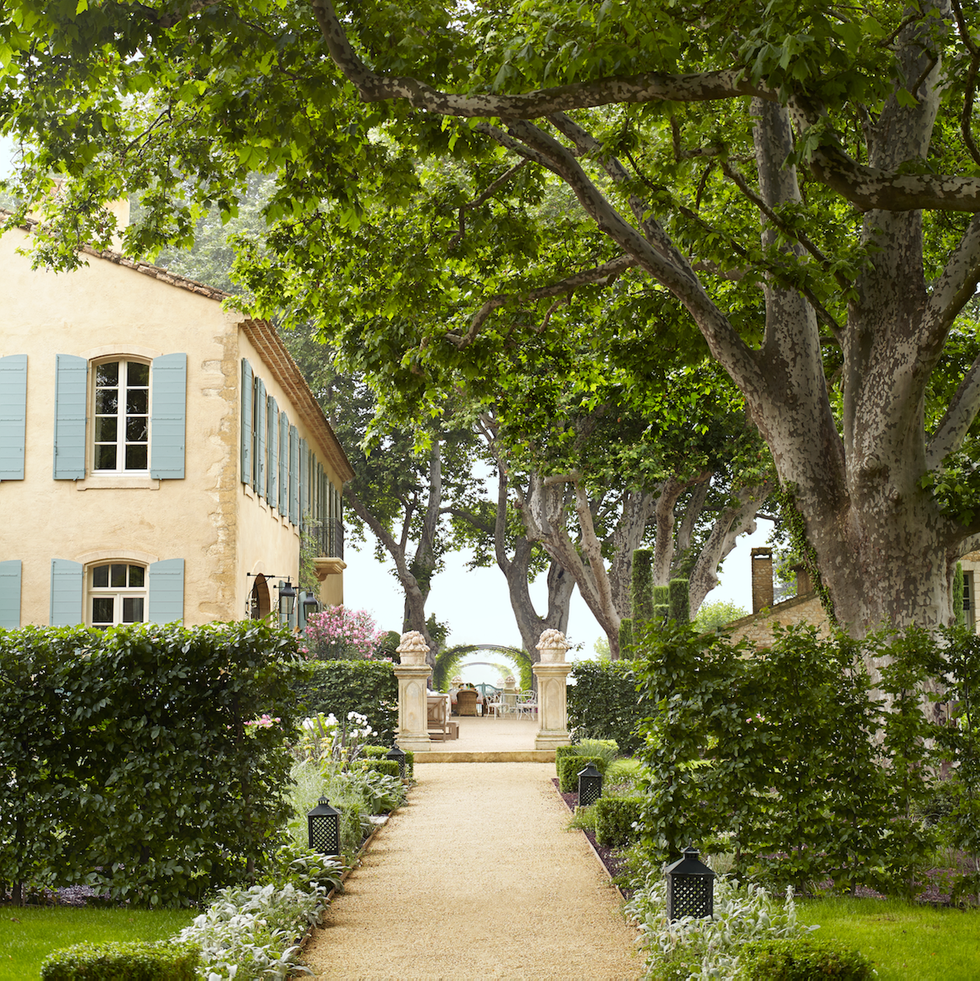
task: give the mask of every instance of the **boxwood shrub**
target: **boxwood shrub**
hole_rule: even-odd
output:
[[[609,847],[621,847],[633,841],[638,834],[632,825],[640,820],[644,798],[638,795],[621,797],[600,797],[595,803],[595,831],[597,843]]]
[[[381,758],[364,758],[356,763],[357,769],[385,774],[397,778],[400,774],[400,769],[397,761]]]
[[[870,961],[858,951],[834,940],[818,940],[809,936],[794,938],[782,938],[754,941],[745,944],[740,952],[739,967],[736,977],[742,981],[809,981],[814,978],[831,977],[846,981],[866,981],[877,976]]]
[[[40,974],[41,981],[195,981],[200,960],[200,949],[195,945],[163,941],[154,943],[146,942],[111,943],[98,944],[82,943],[53,952],[42,964]]]

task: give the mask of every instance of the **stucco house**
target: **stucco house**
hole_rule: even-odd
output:
[[[67,274],[31,269],[30,259],[18,253],[30,232],[19,228],[0,236],[0,287],[3,295],[0,361],[0,627],[178,621],[188,625],[263,616],[277,608],[280,582],[298,583],[301,538],[314,549],[320,602],[343,603],[343,535],[341,495],[344,482],[353,476],[347,457],[300,373],[272,326],[221,309],[227,294],[111,252],[86,252],[87,266]]]

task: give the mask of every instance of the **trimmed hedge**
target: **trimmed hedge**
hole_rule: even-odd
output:
[[[40,974],[41,981],[195,981],[200,960],[200,950],[193,945],[165,941],[157,943],[142,942],[94,944],[84,943],[55,951],[42,963]]]
[[[397,761],[381,758],[365,758],[354,764],[361,770],[381,773],[396,778],[400,776],[400,769]]]
[[[623,755],[634,755],[643,743],[637,731],[641,717],[636,689],[637,679],[634,670],[635,662],[629,658],[616,661],[585,661],[575,663],[571,675],[575,683],[567,686],[568,723],[577,741],[586,738],[615,739]]]
[[[574,755],[565,755],[556,761],[560,793],[573,793],[578,791],[578,773],[590,763],[594,764],[597,770],[604,775],[607,765],[607,761],[601,757]]]
[[[877,976],[871,962],[860,952],[840,942],[832,940],[819,940],[807,936],[791,939],[776,939],[753,941],[743,946],[740,952],[738,979],[742,981],[810,981],[815,978],[833,977],[845,981],[867,981]]]
[[[147,905],[190,905],[218,886],[240,879],[250,862],[259,864],[276,846],[291,807],[286,796],[291,760],[282,735],[292,733],[298,721],[291,686],[302,669],[293,636],[260,620],[195,627],[146,624],[105,630],[29,627],[0,633],[0,882],[46,885],[92,884],[117,899]]]
[[[365,716],[373,731],[371,739],[390,745],[397,731],[398,703],[398,685],[391,662],[367,660],[345,661],[309,661],[305,677],[295,685],[295,691],[303,712],[310,716],[320,712],[326,715],[333,714],[336,719],[344,721],[352,711]]]
[[[645,799],[637,794],[623,797],[600,797],[595,803],[595,829],[596,839],[599,844],[609,847],[621,847],[635,840],[638,834],[633,825],[641,820],[641,810]]]
[[[391,747],[372,745],[365,745],[362,751],[364,759],[377,760],[384,760]],[[409,750],[405,751],[405,762],[406,778],[412,778],[414,775],[414,751]],[[398,775],[397,771],[394,775]]]

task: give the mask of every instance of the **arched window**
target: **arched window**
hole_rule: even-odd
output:
[[[99,363],[94,366],[94,472],[146,472],[149,468],[149,415],[150,365],[144,362],[119,360]]]
[[[148,588],[146,566],[121,562],[93,564],[88,573],[88,609],[90,626],[104,628],[121,624],[146,622]]]

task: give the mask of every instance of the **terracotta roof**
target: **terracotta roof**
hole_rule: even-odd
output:
[[[164,268],[145,262],[132,259],[112,250],[101,251],[85,244],[80,250],[82,254],[114,263],[163,282],[200,295],[220,301],[231,298],[232,295],[225,291],[170,272]],[[35,219],[27,218],[20,227],[27,232],[39,224]],[[0,208],[0,218],[11,215],[9,211]]]
[[[245,320],[239,323],[259,351],[275,378],[287,393],[328,461],[342,482],[353,479],[354,473],[347,456],[299,369],[272,324],[266,321]],[[220,302],[234,298],[228,292],[170,272],[164,268],[129,258],[113,250],[101,251],[86,245],[80,250],[83,254],[119,265],[167,284]],[[38,222],[27,218],[24,227],[28,232]],[[0,208],[0,216],[11,214]]]

